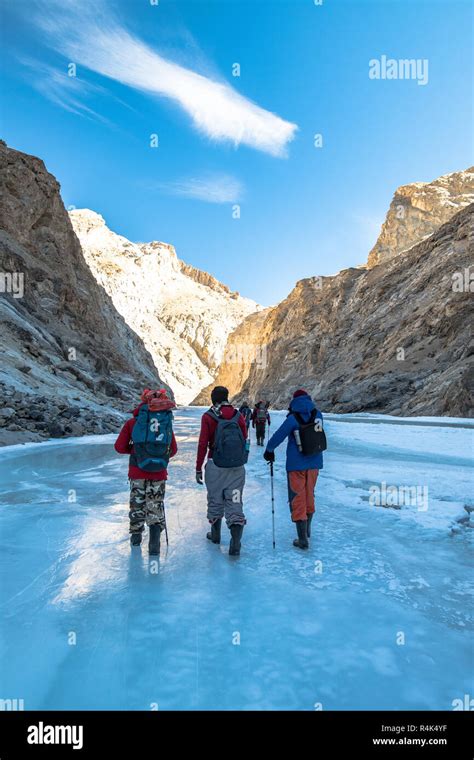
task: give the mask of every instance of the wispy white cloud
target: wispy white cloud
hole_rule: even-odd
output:
[[[166,59],[142,40],[128,31],[115,17],[105,2],[84,0],[79,4],[70,0],[49,0],[45,4],[40,3],[41,11],[35,18],[52,46],[72,61],[98,73],[141,91],[171,99],[187,113],[196,129],[213,140],[231,142],[236,146],[244,144],[275,156],[286,156],[287,144],[293,139],[297,126],[268,111],[243,96],[227,83],[215,80]]]
[[[91,83],[77,76],[69,76],[66,70],[62,70],[47,64],[31,59],[24,58],[19,60],[28,71],[28,76],[33,87],[49,100],[64,109],[77,115],[110,124],[109,120],[97,112],[87,104],[87,100],[98,95],[102,96],[107,92],[101,87]]]
[[[191,177],[167,183],[154,183],[148,187],[170,194],[199,200],[211,203],[234,203],[240,200],[243,195],[243,186],[241,182],[232,176],[224,174],[208,174],[201,177]]]

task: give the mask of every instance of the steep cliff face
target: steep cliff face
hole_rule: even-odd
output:
[[[2,321],[0,387],[4,407],[0,411],[0,440],[7,442],[19,440],[35,440],[50,436],[72,435],[116,429],[122,417],[120,412],[128,408],[142,384],[161,383],[155,365],[140,339],[127,325],[89,270],[61,199],[59,184],[38,158],[13,150],[0,141],[0,160],[2,168],[0,190],[0,263],[1,275],[0,312]]]
[[[221,294],[224,294],[237,301],[240,297],[238,292],[231,291],[229,287],[215,278],[214,276],[202,270],[198,269],[179,260],[179,267],[182,273],[196,282],[209,288]],[[242,299],[247,301],[250,299]]]
[[[229,335],[217,376],[210,384],[199,393],[192,403],[196,405],[205,405],[210,404],[210,396],[213,386],[222,385],[228,388],[231,396],[235,395],[243,386],[253,365],[262,366],[266,363],[266,350],[262,340],[262,330],[268,316],[272,309],[268,308],[251,314]]]
[[[246,381],[236,397],[236,401],[266,397],[277,408],[285,408],[292,390],[302,385],[311,392],[323,410],[338,412],[372,411],[403,415],[439,415],[472,416],[472,350],[469,321],[472,311],[468,269],[471,262],[474,244],[474,204],[459,212],[427,239],[379,266],[346,270],[333,277],[307,279],[299,282],[287,299],[268,313],[259,331],[261,343],[266,345],[266,366],[252,365]]]
[[[110,296],[117,310],[141,338],[153,357],[161,375],[172,387],[179,402],[186,403],[193,399],[203,386],[208,385],[216,373],[222,358],[228,336],[248,314],[261,308],[256,303],[233,292],[209,274],[196,269],[179,260],[173,246],[159,242],[133,243],[110,230],[101,215],[89,210],[75,210],[70,213],[72,224],[80,240],[88,264],[97,280]]]
[[[466,170],[445,175],[429,183],[418,182],[399,187],[394,195],[379,237],[375,245],[369,253],[368,262],[369,267],[385,262],[429,236],[461,209],[474,202],[474,166]]]
[[[473,192],[473,170],[447,175],[432,183],[408,185],[397,191],[379,240],[370,255],[367,268],[348,269],[332,277],[302,279],[281,305],[264,310],[207,274],[179,260],[173,247],[162,242],[134,243],[108,229],[101,215],[85,210],[65,213],[57,182],[39,159],[10,149],[0,141],[0,158],[2,165],[0,217],[0,313],[2,320],[0,443],[115,430],[144,385],[169,383],[180,402],[208,403],[213,384],[227,385],[236,401],[267,397],[275,407],[285,407],[292,390],[302,385],[312,392],[322,409],[339,412],[374,411],[406,415],[425,414],[472,415],[469,319],[472,300],[469,267],[472,260],[474,204],[466,206]],[[403,200],[404,215],[397,208]]]

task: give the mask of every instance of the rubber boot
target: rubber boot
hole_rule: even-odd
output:
[[[308,545],[307,532],[307,521],[298,520],[300,521],[296,521],[296,526],[298,538],[293,541],[293,546],[303,549],[307,549],[309,544]]]
[[[159,555],[160,553],[161,526],[158,524],[152,524],[149,528],[149,555]]]
[[[241,547],[241,539],[244,525],[235,523],[230,526],[231,535],[231,539],[229,549],[229,555],[234,556],[239,556]]]
[[[132,532],[130,535],[130,542],[131,546],[138,546],[141,544],[142,538],[141,532]]]
[[[217,519],[211,526],[211,530],[207,534],[207,539],[211,540],[214,544],[220,544],[221,536],[221,529],[222,519]]]
[[[307,516],[307,537],[309,538],[311,535],[311,524],[314,513],[308,513]]]

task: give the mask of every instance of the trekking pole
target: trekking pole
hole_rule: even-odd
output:
[[[275,521],[274,498],[274,493],[273,470],[273,462],[270,462],[271,490],[272,512],[272,526],[273,546],[274,550],[276,545],[275,540]]]
[[[165,534],[166,542],[167,546],[169,546],[168,534],[167,527],[166,518],[166,514],[164,505],[163,504],[164,523]]]

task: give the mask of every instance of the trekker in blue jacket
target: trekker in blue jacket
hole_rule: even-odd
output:
[[[289,407],[289,412],[286,419],[269,440],[264,455],[265,460],[273,462],[275,458],[274,450],[287,438],[286,464],[289,500],[292,521],[296,524],[298,538],[293,541],[294,546],[303,549],[308,549],[308,538],[311,534],[311,523],[315,510],[314,492],[319,472],[323,467],[323,457],[322,452],[306,455],[299,450],[295,436],[301,422],[306,423],[313,418],[323,421],[322,415],[306,391],[300,389],[295,392]]]

